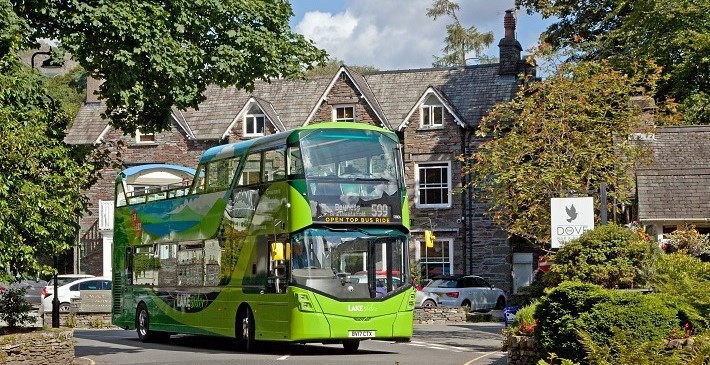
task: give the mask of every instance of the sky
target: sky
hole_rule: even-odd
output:
[[[434,20],[426,16],[427,8],[431,6],[433,0],[290,0],[295,15],[290,20],[291,29],[314,41],[318,47],[326,50],[331,58],[342,60],[346,65],[373,66],[381,70],[430,68],[435,56],[442,56],[447,24],[453,21],[447,15]],[[494,41],[485,53],[494,57],[498,56],[498,42],[504,35],[503,20],[505,10],[514,8],[514,0],[457,0],[460,7],[457,16],[464,27],[475,26],[479,32],[494,31]],[[537,43],[540,33],[552,22],[537,15],[529,15],[523,10],[516,12],[517,18],[516,36],[523,48],[523,54]]]

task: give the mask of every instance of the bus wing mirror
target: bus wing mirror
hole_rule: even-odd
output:
[[[276,261],[284,260],[284,244],[281,242],[274,242],[272,243],[271,244],[271,260]]]

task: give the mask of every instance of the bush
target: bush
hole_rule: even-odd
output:
[[[590,311],[596,304],[608,301],[611,295],[608,291],[599,286],[593,284],[577,282],[564,282],[541,299],[534,315],[538,322],[534,332],[539,346],[543,351],[555,353],[561,357],[573,359],[582,353],[582,347],[578,340],[577,330],[575,320],[583,313]]]
[[[576,282],[564,282],[541,300],[535,313],[538,323],[535,331],[535,335],[542,350],[576,362],[589,363],[588,353],[594,352],[594,356],[602,356],[610,363],[616,363],[615,359],[630,348],[658,348],[666,340],[673,337],[687,337],[694,328],[704,328],[704,321],[697,311],[682,298],[663,294],[647,294],[605,289],[592,284]]]
[[[553,258],[554,263],[544,278],[546,287],[553,287],[564,281],[571,281],[576,280],[595,284],[608,288],[631,288],[646,286],[649,275],[648,269],[652,267],[653,259],[661,252],[654,244],[649,242],[644,234],[613,224],[609,224],[598,227],[591,231],[586,232],[581,236],[562,247]]]
[[[26,287],[15,287],[11,286],[4,291],[0,296],[0,319],[6,322],[8,327],[12,329],[32,321],[32,317],[29,313],[32,309],[32,305],[28,303],[24,296],[26,292]]]
[[[708,258],[710,255],[710,235],[702,235],[691,225],[679,225],[675,231],[667,235],[668,240],[664,245],[666,252],[670,253],[680,251],[690,254],[697,257]]]
[[[704,262],[697,258],[681,252],[677,252],[659,257],[655,264],[655,274],[651,282],[656,291],[683,298],[695,308],[703,318],[710,318],[710,263]]]

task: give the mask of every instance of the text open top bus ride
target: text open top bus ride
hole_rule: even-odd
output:
[[[113,249],[113,324],[128,329],[136,329],[142,341],[164,339],[174,332],[233,337],[249,352],[257,341],[274,341],[342,343],[346,350],[356,350],[363,339],[406,341],[411,338],[415,297],[410,280],[408,246],[409,216],[400,145],[394,132],[357,123],[330,122],[307,126],[238,143],[216,146],[204,152],[193,176],[184,167],[158,164],[127,168],[117,176]],[[136,176],[158,176],[165,172],[190,178],[176,187],[144,182],[142,186],[130,185]]]

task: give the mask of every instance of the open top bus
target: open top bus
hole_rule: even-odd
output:
[[[411,283],[408,246],[409,216],[400,145],[394,132],[362,124],[337,122],[316,124],[247,141],[214,147],[204,152],[196,171],[175,165],[134,166],[117,175],[116,186],[113,262],[113,324],[128,329],[136,329],[142,341],[155,341],[180,333],[234,337],[249,352],[257,341],[268,341],[342,343],[346,350],[356,351],[362,339],[405,341],[411,339],[415,296]],[[147,174],[162,178],[167,183],[146,186]]]

